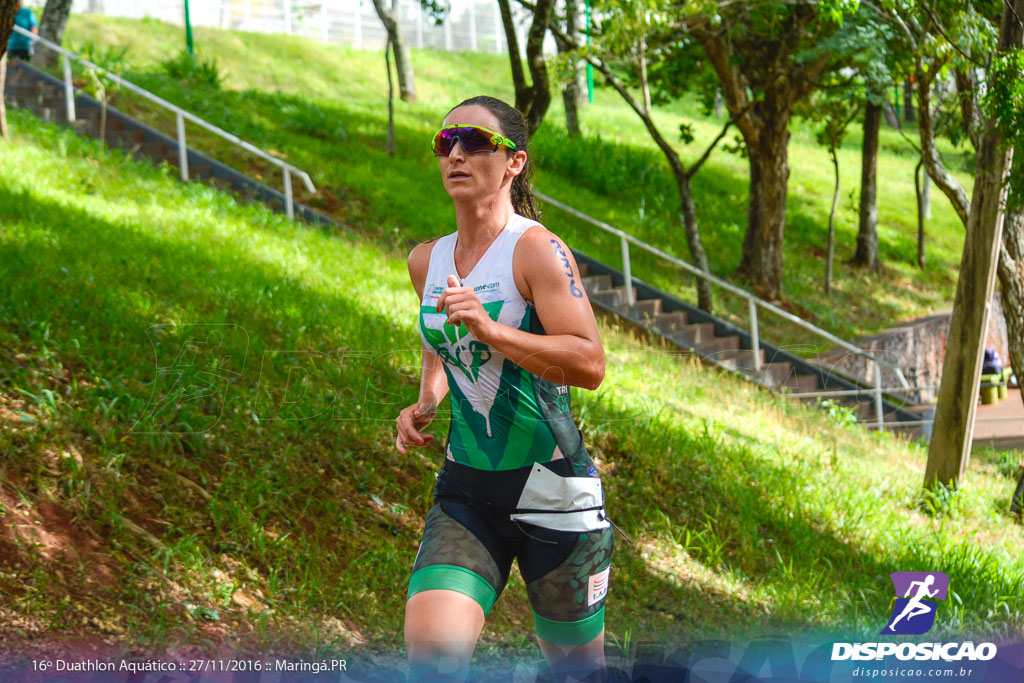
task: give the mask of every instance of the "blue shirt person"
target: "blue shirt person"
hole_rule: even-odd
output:
[[[33,41],[27,37],[13,30],[7,48],[11,56],[27,60],[33,55]],[[33,11],[27,7],[23,7],[21,0],[17,0],[16,5],[15,25],[32,32],[38,34],[38,22]]]

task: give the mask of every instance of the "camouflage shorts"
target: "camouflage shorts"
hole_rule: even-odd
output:
[[[435,493],[435,504],[427,516],[423,537],[414,565],[408,592],[409,597],[424,590],[447,589],[463,593],[475,599],[487,615],[506,584],[513,560],[518,561],[520,573],[525,581],[538,635],[542,640],[560,645],[575,646],[590,642],[602,632],[613,542],[612,530],[607,528],[582,533],[553,530],[510,520],[507,507],[482,502],[508,495],[492,490],[490,498],[454,494],[439,485]]]

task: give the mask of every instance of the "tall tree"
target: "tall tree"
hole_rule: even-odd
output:
[[[849,125],[858,111],[856,103],[852,106],[844,101],[829,97],[819,110],[822,124],[816,138],[819,144],[827,145],[834,172],[834,189],[828,221],[828,232],[824,289],[826,296],[831,293],[835,247],[835,218],[840,196],[840,169],[837,152]]]
[[[515,26],[508,0],[498,0],[500,13],[506,36],[515,93],[515,106],[523,115],[526,121],[529,135],[532,136],[540,126],[551,102],[549,77],[545,58],[543,52],[543,41],[553,14],[553,0],[538,0],[534,3],[525,4],[532,12],[532,21],[527,35],[526,52],[526,59],[532,82],[528,86],[523,72]]]
[[[562,94],[566,120],[566,128],[570,137],[580,136],[579,109],[581,99],[580,74],[576,57],[573,51],[573,46],[561,39],[561,34],[555,34],[556,44],[559,54],[564,56],[568,61],[565,65],[566,69]],[[578,0],[565,0],[565,24],[564,35],[576,40],[577,35]]]
[[[400,97],[403,101],[414,102],[417,98],[414,80],[413,66],[406,36],[399,22],[400,14],[400,0],[391,0],[390,8],[385,4],[385,0],[373,0],[374,7],[385,28],[395,58]]]
[[[1001,299],[1005,315],[1009,345],[1009,353],[1011,365],[1015,370],[1018,378],[1024,378],[1024,201],[1017,195],[1014,204],[1007,213],[1003,228],[1003,237],[999,255],[997,273],[1001,291]],[[1019,164],[1024,163],[1024,148],[1016,147],[1014,152]],[[1024,401],[1024,390],[1020,393]]]
[[[1001,133],[1012,146],[1017,160],[1010,178],[1010,200],[1004,224],[1002,244],[1000,248],[997,274],[1000,282],[1001,298],[1007,326],[1010,360],[1018,378],[1024,378],[1024,169],[1024,81],[1024,48],[1004,54],[993,70],[995,75],[987,81],[986,105],[994,111]],[[1014,19],[1019,20],[1024,17],[1017,4]],[[1024,474],[1017,489],[1024,487]]]
[[[72,0],[47,0],[39,24],[39,36],[61,46],[63,34],[72,4]],[[55,66],[59,61],[59,54],[53,50],[44,48],[37,51],[33,61],[44,67]]]
[[[876,176],[879,134],[882,115],[882,106],[880,102],[874,102],[869,99],[865,104],[865,114],[863,128],[861,181],[859,211],[859,225],[856,251],[852,262],[877,271],[880,265],[878,254],[877,211],[877,189]]]
[[[671,20],[667,21],[662,14],[660,22],[656,13],[630,0],[613,0],[616,4],[615,22],[595,23],[591,46],[585,48],[555,26],[551,26],[552,34],[573,47],[590,64],[604,76],[605,82],[617,92],[641,120],[652,139],[665,156],[677,185],[684,230],[692,261],[703,271],[710,273],[708,258],[700,236],[692,180],[738,117],[733,116],[697,160],[687,165],[653,120],[652,104],[638,102],[630,91],[631,86],[642,86],[643,79],[633,49],[642,34],[659,66],[656,79],[651,83],[654,95],[649,95],[654,103],[664,103],[679,95],[692,85],[690,81],[699,77],[699,48],[690,40],[678,40]],[[710,313],[713,308],[711,284],[698,276],[696,283],[699,307]],[[683,124],[680,128],[680,137],[686,145],[694,140],[691,127]],[[713,89],[705,86],[706,107],[712,107]],[[534,7],[526,0],[518,0],[526,8]]]
[[[976,150],[975,179],[971,198],[946,168],[937,150],[931,93],[940,70],[950,65],[954,71],[986,70],[990,64],[999,65],[1006,54],[1020,54],[1024,29],[1018,18],[1024,16],[1024,0],[1004,0],[1001,16],[987,16],[952,2],[939,7],[921,0],[913,4],[888,6],[884,9],[916,53],[914,81],[917,95],[917,114],[921,147],[929,176],[950,200],[966,228],[965,239],[925,477],[925,487],[959,484],[969,460],[987,314],[995,280],[997,257],[1003,247],[1001,235],[1005,212],[1006,180],[1013,161],[1004,130],[991,107],[983,107],[983,99],[974,79],[957,76],[958,96],[965,130]],[[987,75],[997,81],[1000,76],[998,67]],[[1004,80],[1019,81],[1018,70]]]
[[[7,61],[7,46],[13,29],[14,21],[17,10],[17,0],[0,0],[0,137],[7,139],[9,135],[6,118],[6,112],[3,94],[5,84]]]
[[[795,104],[813,91],[819,78],[833,63],[833,52],[820,46],[823,40],[836,32],[842,18],[843,3],[817,3],[805,0],[782,4],[720,2],[692,23],[693,34],[701,44],[719,80],[726,104],[743,138],[749,158],[750,182],[747,225],[739,270],[749,278],[756,293],[770,301],[781,297],[784,233],[787,195],[789,123]]]

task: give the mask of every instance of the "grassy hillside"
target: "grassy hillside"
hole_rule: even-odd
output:
[[[0,541],[0,642],[8,649],[48,652],[76,637],[117,648],[237,647],[247,651],[393,653],[399,645],[405,589],[442,452],[439,443],[404,458],[393,449],[393,419],[399,408],[414,400],[418,373],[413,297],[403,262],[366,237],[330,234],[300,226],[201,185],[176,183],[171,168],[155,169],[12,111],[13,140],[0,146]],[[919,499],[925,456],[921,447],[851,427],[841,409],[830,416],[642,346],[620,330],[601,324],[610,371],[599,391],[576,393],[575,413],[606,484],[610,513],[635,543],[618,540],[606,623],[612,651],[639,640],[773,632],[874,637],[889,612],[891,571],[937,569],[949,574],[954,597],[940,605],[935,635],[1024,636],[1024,562],[1019,551],[1023,533],[1008,516],[1012,463],[976,457],[960,493]],[[481,654],[535,656],[524,585],[516,573],[482,635]],[[444,416],[430,430],[445,434]]]
[[[396,106],[397,153],[393,160],[384,153],[387,87],[382,54],[281,36],[197,28],[198,55],[216,64],[223,81],[219,90],[164,68],[181,44],[180,28],[150,20],[116,20],[93,15],[75,15],[68,26],[66,42],[106,61],[116,56],[131,79],[309,170],[320,191],[302,198],[401,253],[410,242],[453,229],[453,218],[426,144],[450,106],[481,91],[512,99],[507,58],[495,55],[413,51],[419,102]],[[886,268],[878,275],[845,265],[855,250],[861,136],[853,129],[839,152],[843,182],[837,233],[836,276],[832,298],[823,297],[825,241],[833,178],[827,152],[815,144],[812,126],[798,121],[793,126],[784,280],[785,306],[844,338],[856,338],[951,305],[964,232],[947,202],[936,190],[927,235],[927,269],[916,268],[916,214],[913,183],[914,153],[896,130],[882,130],[879,167],[880,256]],[[667,166],[636,117],[612,90],[599,87],[594,104],[582,110],[584,137],[574,141],[566,137],[559,97],[533,143],[540,190],[688,260],[675,187]],[[698,218],[714,274],[730,278],[739,260],[747,213],[747,160],[718,150],[694,181]],[[693,125],[697,140],[679,148],[684,159],[695,160],[724,122],[704,115],[694,102],[677,102],[657,112],[656,119],[668,137],[685,121]],[[549,227],[582,250],[612,264],[621,264],[618,240],[551,208],[545,218]],[[643,254],[634,254],[633,275],[693,300],[691,281]],[[280,186],[278,174],[231,146],[190,127],[191,142]],[[762,337],[803,354],[824,348],[821,341],[764,314]],[[173,118],[122,93],[114,94],[115,102],[168,132],[174,131]],[[723,297],[719,304],[745,324],[746,305]],[[964,160],[946,145],[943,149],[955,170]],[[970,177],[960,172],[959,179],[969,186]]]

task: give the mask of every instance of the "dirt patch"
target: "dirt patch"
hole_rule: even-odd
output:
[[[6,513],[0,520],[0,559],[12,568],[32,566],[38,561],[57,578],[70,587],[76,583],[76,576],[67,576],[73,573],[81,576],[82,587],[93,591],[98,586],[112,587],[117,584],[115,566],[110,558],[104,551],[104,547],[90,530],[76,523],[68,510],[51,501],[41,500],[30,505],[20,500],[14,489],[18,484],[13,482],[0,487],[0,501]],[[79,568],[80,572],[73,572],[72,568]]]

